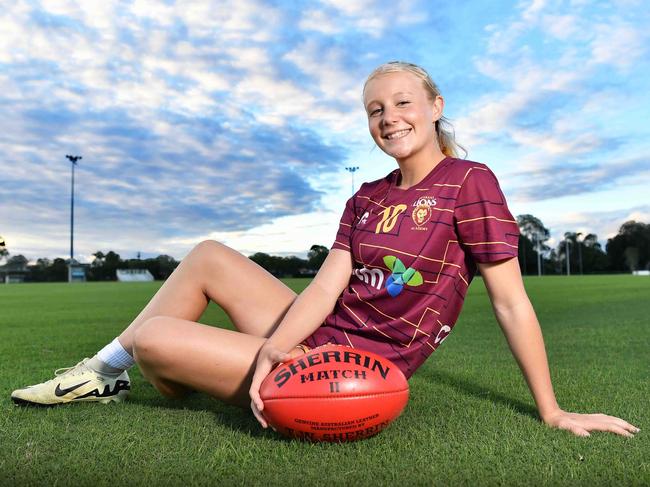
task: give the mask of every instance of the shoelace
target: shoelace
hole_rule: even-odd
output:
[[[57,378],[63,375],[69,374],[73,374],[77,372],[82,372],[89,368],[85,364],[88,359],[84,358],[83,360],[78,363],[74,366],[63,368],[56,369],[54,373]]]

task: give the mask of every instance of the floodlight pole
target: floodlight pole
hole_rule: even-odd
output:
[[[570,276],[570,251],[569,240],[566,236],[565,238],[565,242],[566,260],[567,272],[567,276]]]
[[[582,252],[581,248],[582,246],[582,242],[577,239],[584,234],[580,233],[577,233],[576,236],[576,244],[578,248],[579,268],[580,275],[584,274],[583,273]]]
[[[72,283],[72,273],[73,257],[74,253],[73,248],[74,220],[74,170],[78,160],[82,159],[82,156],[65,155],[70,160],[71,164],[71,185],[70,228],[70,260],[68,268],[68,281]]]
[[[539,233],[535,232],[536,247],[537,253],[537,258],[538,276],[542,276],[541,269],[541,251],[539,239]]]
[[[353,196],[355,191],[354,180],[354,173],[360,168],[357,166],[348,166],[350,167],[345,167],[346,170],[351,173],[351,190]]]

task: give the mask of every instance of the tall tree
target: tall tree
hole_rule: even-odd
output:
[[[295,256],[284,257],[278,256],[273,256],[260,252],[258,252],[250,256],[249,258],[268,271],[272,274],[279,277],[290,277],[288,276],[298,277],[303,275],[304,270],[308,269],[308,262]]]
[[[65,259],[61,258],[55,258],[51,265],[48,269],[48,281],[68,281],[68,265]]]
[[[519,261],[523,274],[538,274],[538,255],[543,255],[551,249],[545,243],[550,237],[550,232],[544,225],[541,220],[534,216],[529,214],[525,214],[516,216],[518,226],[520,231],[519,246]]]
[[[9,258],[4,266],[6,270],[15,270],[17,271],[22,270],[26,270],[28,260],[24,255],[19,254]]]
[[[312,245],[307,255],[308,259],[309,267],[317,272],[319,270],[327,256],[329,252],[326,246],[318,245]]]
[[[152,273],[156,279],[167,279],[179,264],[174,258],[168,255],[160,255],[155,258],[156,272],[152,272]]]
[[[569,273],[572,274],[579,274],[578,255],[577,245],[578,233],[574,232],[565,232],[564,237],[558,244],[556,250],[557,257],[560,270],[560,273],[565,274]],[[567,257],[567,251],[568,253],[568,260]]]
[[[609,263],[607,255],[602,248],[601,244],[598,242],[598,238],[596,234],[590,233],[578,241],[578,249],[580,250],[579,259],[581,256],[583,271],[586,274],[598,273],[607,271]]]
[[[92,263],[90,264],[94,267],[99,267],[103,266],[105,258],[105,254],[101,251],[96,251],[98,252],[93,253],[94,259]]]
[[[650,224],[633,221],[628,221],[621,226],[617,235],[607,241],[606,248],[609,259],[610,269],[614,271],[629,271],[641,269],[650,269]]]

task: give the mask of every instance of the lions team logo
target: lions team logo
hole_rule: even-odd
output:
[[[430,207],[425,205],[422,205],[415,208],[412,213],[412,218],[415,224],[420,227],[426,224],[431,218],[433,212]]]
[[[418,228],[423,226],[431,219],[433,212],[431,207],[436,206],[437,202],[434,196],[422,196],[412,204],[414,208],[412,212],[412,219]]]

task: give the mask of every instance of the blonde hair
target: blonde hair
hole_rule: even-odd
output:
[[[441,96],[440,91],[429,75],[426,70],[415,64],[399,61],[392,61],[381,65],[371,72],[364,84],[363,90],[364,94],[368,82],[378,76],[390,73],[401,72],[408,72],[421,79],[429,99],[434,100],[437,96]],[[452,157],[459,157],[462,152],[466,158],[468,152],[455,141],[455,133],[452,125],[446,117],[442,116],[435,124],[436,134],[441,151],[447,156]]]

